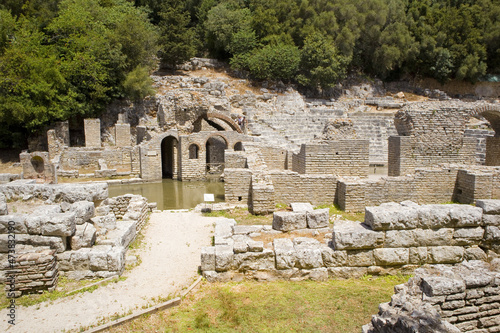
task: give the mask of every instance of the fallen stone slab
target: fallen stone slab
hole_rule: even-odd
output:
[[[74,212],[76,215],[76,223],[79,225],[89,221],[95,214],[95,206],[93,202],[85,201],[78,201],[80,202],[73,203],[70,207],[70,211]]]
[[[310,212],[314,210],[314,207],[309,203],[292,203],[290,204],[293,212]]]
[[[329,226],[329,210],[330,209],[327,208],[323,209],[319,209],[311,211],[307,211],[306,216],[307,223],[307,227],[311,229],[315,229],[324,228]]]
[[[484,199],[482,200],[477,200],[476,202],[476,206],[482,208],[484,213],[484,214],[495,215],[500,215],[500,200],[488,199]]]
[[[137,231],[136,230],[136,221],[120,221],[115,229],[108,232],[105,238],[99,241],[99,244],[106,245],[119,246],[128,247],[131,242],[135,239]]]

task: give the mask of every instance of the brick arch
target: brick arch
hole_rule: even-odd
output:
[[[156,141],[160,144],[166,137],[171,136],[178,140],[179,142],[179,136],[177,131],[176,130],[174,131],[169,131],[161,133],[160,135],[156,137]]]
[[[204,117],[209,118],[216,118],[221,120],[228,124],[231,128],[239,133],[243,133],[239,125],[230,117],[223,114],[217,112],[209,111],[209,113],[208,111]]]
[[[470,112],[471,116],[481,116],[485,118],[490,124],[492,128],[495,132],[495,137],[500,137],[500,105],[484,105],[477,107]]]

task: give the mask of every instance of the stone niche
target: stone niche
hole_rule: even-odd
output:
[[[26,179],[42,179],[46,182],[51,182],[55,180],[55,172],[54,165],[49,161],[49,152],[36,152],[30,153],[24,152],[20,154],[20,160],[23,170],[23,177]]]

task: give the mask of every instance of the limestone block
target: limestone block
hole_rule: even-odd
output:
[[[482,239],[484,234],[484,230],[481,226],[476,228],[465,228],[455,229],[453,237],[454,241],[454,245],[466,246],[467,245],[478,245]]]
[[[295,252],[296,258],[295,267],[302,269],[311,269],[316,268],[323,267],[323,262],[321,250],[319,246],[312,246],[306,243],[298,244],[294,245]]]
[[[383,245],[385,236],[384,232],[373,231],[366,225],[362,223],[351,221],[337,221],[333,228],[333,236],[332,238],[335,250],[356,249],[370,249],[384,246]]]
[[[75,234],[76,228],[76,214],[72,212],[68,212],[66,213],[61,213],[48,215],[42,218],[41,234],[45,236],[71,236]]]
[[[26,218],[26,222],[25,222],[27,229],[28,234],[35,235],[41,235],[42,231],[41,227],[43,222],[46,217],[44,214],[44,216],[29,214]]]
[[[322,255],[323,262],[326,267],[345,266],[347,263],[347,252],[338,250],[338,251],[331,249],[333,248],[327,247],[321,247]]]
[[[371,229],[376,231],[385,230],[390,230],[413,229],[417,227],[418,221],[418,211],[415,207],[402,206],[396,203],[387,203],[374,207],[365,207],[365,222]]]
[[[114,230],[116,227],[116,217],[113,213],[102,216],[98,216],[91,218],[91,222],[93,223],[95,227],[99,229],[103,228],[107,230]]]
[[[367,274],[369,272],[368,271],[367,267],[328,267],[328,273],[330,278],[339,279],[353,279],[360,278]]]
[[[500,227],[494,226],[488,226],[485,228],[484,239],[485,241],[490,242],[499,242],[500,240]]]
[[[439,229],[414,229],[415,238],[418,242],[418,246],[433,246],[448,245],[452,244],[453,236],[453,229],[449,228],[443,228]]]
[[[485,199],[481,200],[477,200],[476,202],[476,206],[482,208],[484,214],[495,215],[500,215],[500,200],[490,199]]]
[[[249,252],[263,252],[264,248],[263,242],[261,241],[255,241],[251,240],[247,242]]]
[[[131,242],[135,239],[137,233],[136,226],[136,221],[121,221],[117,224],[117,228],[107,233],[106,238],[101,240],[100,239],[100,244],[107,245],[128,247]]]
[[[212,247],[202,247],[201,250],[201,270],[202,272],[209,271],[215,271],[215,247],[211,246]]]
[[[275,253],[276,269],[281,270],[294,268],[296,260],[296,256],[294,247],[293,243],[290,239],[286,238],[278,238],[273,240],[274,251]]]
[[[84,224],[76,226],[76,230],[75,235],[71,237],[71,250],[77,250],[81,248],[87,247],[91,247],[94,245],[96,238],[96,228],[92,224],[88,223],[84,223]]]
[[[437,247],[428,247],[428,256],[430,263],[439,264],[449,264],[458,263],[462,261],[464,256],[465,251],[463,247],[455,246],[441,246]]]
[[[389,248],[410,247],[414,247],[418,246],[418,239],[415,230],[389,230],[391,231],[386,231],[385,236],[385,242],[384,246]]]
[[[217,272],[221,272],[228,271],[234,269],[235,264],[234,259],[233,247],[228,245],[215,245],[215,263],[216,267],[215,267]]]
[[[3,215],[7,215],[8,213],[7,201],[5,195],[1,193],[0,194],[0,216]]]
[[[427,247],[413,247],[409,249],[409,263],[412,264],[416,265],[420,265],[424,264],[428,262],[428,251]]]
[[[226,244],[227,246],[227,239],[231,237],[232,235],[232,227],[237,223],[233,220],[222,219],[217,221],[216,222],[214,236],[216,245],[222,245]]]
[[[108,269],[111,271],[119,272],[120,275],[123,270],[125,265],[125,260],[126,248],[122,246],[113,246],[109,252],[107,254]]]
[[[310,212],[314,211],[314,207],[309,203],[291,203],[290,205],[292,209],[293,212]]]
[[[94,278],[94,275],[92,271],[90,270],[73,270],[75,271],[71,271],[67,272],[66,277],[67,275],[68,279],[77,280],[89,279]]]
[[[71,211],[75,212],[76,216],[76,223],[79,225],[89,221],[94,215],[95,213],[95,207],[93,202],[85,201],[78,201],[80,202],[76,202],[71,205],[70,210]]]
[[[450,207],[450,215],[451,221],[454,227],[476,227],[481,225],[482,220],[483,210],[479,207],[475,207],[468,205],[463,205],[456,204],[452,205],[445,205]]]
[[[108,245],[97,245],[92,247],[89,253],[89,258],[90,270],[95,271],[106,271],[110,270],[108,266],[108,253],[112,250],[112,246]]]
[[[244,253],[249,251],[249,247],[246,241],[234,241],[233,247],[233,251],[235,254],[240,253]]]
[[[477,260],[486,261],[487,259],[487,255],[480,247],[476,246],[471,246],[473,247],[467,248],[465,250],[464,259],[469,261],[473,260]]]
[[[66,252],[58,253],[56,256],[58,262],[59,270],[62,271],[69,271],[74,270],[74,267],[71,261],[71,257],[72,251],[64,251]]]
[[[89,270],[90,268],[90,263],[89,256],[90,248],[82,248],[80,249],[75,251],[71,251],[71,263],[75,270]]]
[[[319,209],[311,211],[306,212],[307,227],[311,229],[323,228],[329,226],[329,210],[330,209],[327,208],[323,209]]]
[[[422,290],[426,295],[431,297],[454,294],[462,293],[466,291],[466,286],[464,281],[460,279],[455,279],[449,278],[442,276],[424,276],[421,283]]]
[[[489,215],[483,214],[483,218],[482,225],[485,226],[491,225],[492,226],[500,226],[500,215]]]
[[[31,215],[49,215],[53,214],[62,213],[61,205],[43,205],[45,206],[41,206],[35,209]]]
[[[357,267],[367,267],[375,265],[375,261],[374,257],[373,250],[348,250],[347,253],[347,262],[348,266]]]
[[[259,232],[262,231],[263,227],[258,225],[235,225],[231,228],[233,228],[233,232],[231,232],[235,235],[248,235],[255,232]]]
[[[428,228],[432,229],[436,229],[445,227],[449,227],[451,223],[450,210],[450,205],[442,205],[436,204],[434,205],[424,205],[417,208],[418,212],[418,227],[426,229]]]
[[[234,261],[236,266],[239,271],[258,270],[275,270],[275,263],[274,252],[269,249],[265,249],[261,252],[250,252],[238,254],[234,254]]]
[[[28,233],[27,228],[25,223],[26,221],[27,215],[21,214],[23,215],[0,215],[0,234],[8,234],[10,230],[15,234],[24,234]]]
[[[273,221],[272,226],[274,230],[285,231],[283,232],[300,229],[304,229],[307,227],[306,212],[285,212],[281,211],[273,213]]]
[[[103,204],[99,205],[101,206],[95,207],[95,214],[98,216],[104,216],[109,214],[110,212],[110,206],[108,205],[101,205]]]
[[[376,264],[382,266],[389,266],[404,265],[409,263],[409,248],[381,248],[379,249],[375,249],[373,252]]]

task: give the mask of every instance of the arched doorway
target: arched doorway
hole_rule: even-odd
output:
[[[224,167],[224,152],[228,145],[226,141],[223,137],[217,135],[209,138],[206,143],[206,156],[207,174],[218,175],[222,174]]]
[[[161,145],[161,152],[162,174],[162,178],[170,178],[177,179],[177,155],[178,141],[175,137],[171,136],[167,136],[162,140]]]

